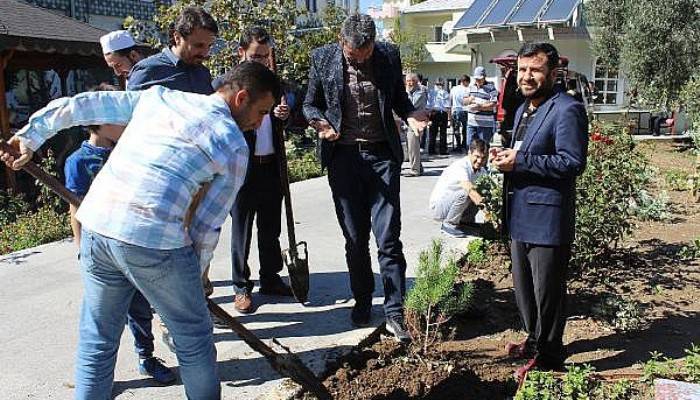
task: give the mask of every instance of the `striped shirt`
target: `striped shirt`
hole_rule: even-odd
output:
[[[477,105],[493,101],[494,105],[491,111],[475,111],[472,106],[467,106],[466,108],[468,112],[468,126],[495,127],[495,116],[496,106],[498,99],[498,92],[494,85],[490,82],[485,82],[485,84],[478,88],[475,83],[469,86],[467,97],[468,96],[475,97]]]
[[[83,93],[71,98],[57,99],[31,117],[28,125],[17,134],[30,149],[37,150],[44,141],[60,130],[77,125],[99,125],[106,124],[127,125],[110,158],[95,179],[77,214],[77,218],[85,228],[105,236],[131,244],[154,249],[172,249],[193,245],[202,268],[208,265],[218,241],[221,227],[244,180],[249,151],[242,133],[233,118],[226,102],[217,94],[209,96],[175,91],[156,86],[144,91]],[[204,183],[211,183],[188,228],[184,226],[184,217],[194,197]]]

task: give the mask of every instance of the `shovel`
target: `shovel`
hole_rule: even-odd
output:
[[[274,369],[283,376],[290,378],[307,391],[313,394],[320,400],[332,400],[331,394],[318,378],[287,348],[274,339],[272,341],[286,351],[283,355],[274,351],[223,309],[207,297],[208,308],[217,316],[226,322],[229,327],[247,344],[254,350],[263,355]],[[34,163],[30,161],[21,168],[27,172],[55,193],[62,199],[77,208],[80,206],[82,200],[70,191],[54,177],[43,170]],[[17,158],[17,151],[8,144],[0,140],[0,150],[7,152]],[[188,215],[192,214],[188,210]]]
[[[280,144],[280,147],[278,156],[282,190],[284,199],[286,221],[288,237],[289,248],[282,251],[282,258],[288,270],[290,279],[290,285],[293,293],[298,302],[304,303],[308,300],[309,284],[308,249],[306,241],[296,242],[293,212],[290,193],[290,187],[288,171],[288,162],[286,153],[284,133],[282,124],[273,124],[273,134],[277,136]],[[274,47],[270,48],[269,66],[272,71],[276,72]],[[286,101],[283,96],[281,104],[286,106]]]

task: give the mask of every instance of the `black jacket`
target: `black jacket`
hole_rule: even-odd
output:
[[[342,125],[343,80],[344,66],[343,54],[340,44],[328,44],[311,52],[311,67],[309,73],[309,85],[303,105],[303,111],[307,120],[318,119],[326,119],[336,131],[342,135],[340,129]],[[393,118],[392,111],[404,120],[414,110],[413,106],[406,93],[403,78],[399,51],[394,45],[376,41],[371,61],[374,69],[374,76],[378,91],[380,112],[385,135],[395,160],[400,164],[403,160],[403,153],[397,128]],[[321,161],[323,166],[328,166],[333,153],[335,143],[323,139],[321,151]]]

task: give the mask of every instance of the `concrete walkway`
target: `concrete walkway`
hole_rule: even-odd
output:
[[[69,239],[0,257],[0,396],[3,400],[26,399],[70,399],[73,395],[73,371],[82,288],[76,257],[77,249]],[[269,345],[274,337],[294,352],[317,373],[323,371],[327,361],[346,352],[373,333],[383,320],[381,306],[383,299],[376,260],[376,246],[372,250],[376,284],[373,328],[355,329],[350,324],[349,313],[353,304],[344,257],[344,242],[335,215],[327,179],[323,177],[291,185],[298,239],[308,241],[311,276],[310,304],[306,306],[253,293],[255,302],[260,305],[256,313],[239,317],[240,321]],[[276,373],[259,354],[255,353],[232,332],[216,329],[215,334],[223,396],[227,399],[261,399],[284,398],[292,391],[291,386]],[[427,212],[428,197],[437,178],[450,159],[443,157],[424,163],[426,175],[416,178],[402,178],[402,238],[408,263],[408,277],[414,277],[418,253],[427,246],[432,238],[441,236],[438,223],[430,219]],[[115,373],[114,396],[118,399],[184,399],[183,385],[161,386],[138,374],[136,354],[132,351],[133,338],[127,329],[123,335]],[[230,223],[226,224],[213,261],[211,275],[216,287],[213,299],[234,315],[230,274]],[[170,366],[177,366],[176,359],[158,339],[160,331],[154,326],[156,354]],[[252,242],[251,267],[257,275],[257,244]],[[452,240],[450,244],[455,249],[465,249],[465,241]],[[283,247],[287,233],[283,233]]]

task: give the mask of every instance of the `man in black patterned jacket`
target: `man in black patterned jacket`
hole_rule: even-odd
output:
[[[368,15],[355,14],[349,16],[342,25],[339,43],[324,46],[312,51],[308,90],[304,103],[304,115],[322,140],[322,166],[326,168],[338,219],[345,238],[345,247],[351,287],[355,301],[351,316],[354,326],[365,326],[370,323],[372,297],[374,282],[369,251],[369,233],[372,228],[377,243],[381,277],[384,288],[384,308],[387,330],[402,342],[411,341],[403,320],[403,304],[406,264],[400,239],[400,172],[403,155],[398,132],[392,116],[392,110],[417,130],[422,130],[428,125],[426,113],[415,110],[407,96],[403,83],[401,62],[398,50],[390,44],[375,42],[376,31],[374,23]]]

